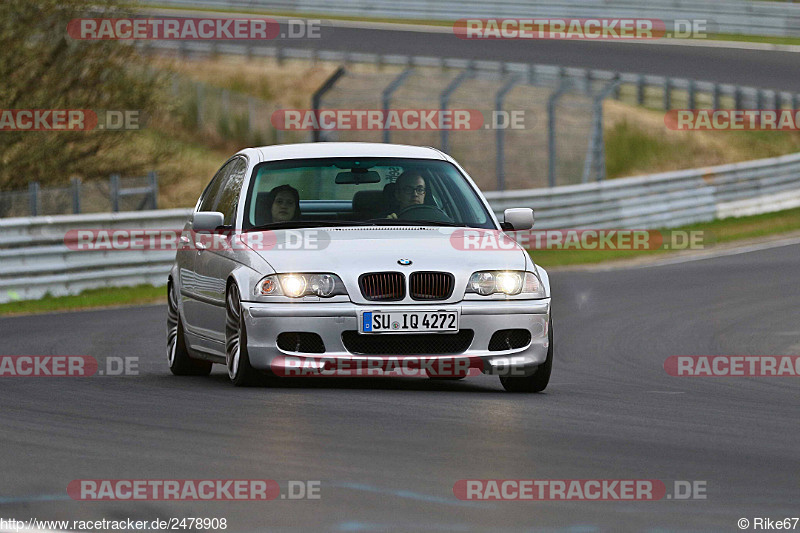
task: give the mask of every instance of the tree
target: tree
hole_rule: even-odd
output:
[[[112,40],[91,41],[71,39],[66,29],[71,20],[88,17],[130,18],[113,0],[2,0],[0,7],[0,110],[60,109],[104,111],[123,110],[138,112],[143,118],[158,109],[161,78],[146,65],[148,60],[131,43]],[[142,132],[130,131],[111,131],[95,129],[91,131],[0,131],[0,190],[23,189],[32,181],[39,181],[44,185],[65,184],[74,176],[90,179],[115,173],[144,175],[146,163],[113,156],[113,149]]]

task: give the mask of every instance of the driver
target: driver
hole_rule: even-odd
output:
[[[395,183],[394,194],[394,198],[396,205],[395,211],[385,217],[392,219],[398,219],[397,214],[405,209],[414,205],[420,205],[424,204],[427,190],[425,182],[419,171],[411,169],[402,173],[397,179]]]

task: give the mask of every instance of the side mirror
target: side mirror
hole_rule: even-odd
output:
[[[215,230],[218,227],[224,224],[224,215],[220,212],[197,212],[193,214],[192,225],[192,229],[196,232],[207,232]]]
[[[504,210],[504,223],[503,221],[504,230],[508,225],[512,226],[507,230],[524,230],[531,229],[534,224],[534,211],[530,208],[512,208]]]

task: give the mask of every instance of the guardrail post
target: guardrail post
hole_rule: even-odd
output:
[[[112,212],[119,212],[119,198],[120,178],[120,174],[112,174],[110,177],[110,200]]]
[[[527,84],[533,86],[537,85],[536,84],[536,69],[534,65],[527,64]]]
[[[384,115],[383,132],[383,143],[390,143],[390,131],[388,128],[388,112],[391,107],[391,98],[393,94],[406,80],[414,71],[413,66],[408,66],[385,88],[382,94],[382,107]]]
[[[756,109],[760,110],[764,109],[764,91],[761,89],[757,89],[756,92]]]
[[[712,97],[712,109],[720,109],[720,87],[718,83],[714,83]]]
[[[646,86],[645,79],[645,75],[638,75],[637,83],[636,92],[637,105],[643,106],[645,102],[645,90]]]
[[[40,187],[38,182],[34,181],[34,182],[29,183],[29,200],[30,212],[31,216],[38,216],[40,211]]]
[[[664,85],[664,96],[663,104],[665,112],[671,110],[671,93],[672,87],[671,78],[665,76]]]
[[[566,92],[568,83],[566,79],[560,78],[559,86],[548,99],[547,109],[548,115],[548,187],[554,187],[556,180],[556,159],[557,155],[556,142],[556,106],[558,100],[564,92]]]
[[[81,201],[80,197],[81,189],[81,182],[80,178],[74,177],[71,180],[72,198],[73,214],[80,214],[81,210]]]
[[[501,191],[505,189],[504,156],[504,138],[505,128],[498,127],[496,131],[496,161],[497,183],[497,189]],[[496,93],[495,104],[495,108],[498,114],[503,111],[503,106],[505,98],[510,91],[519,81],[519,76],[514,76]],[[507,126],[510,124],[504,124]]]
[[[158,177],[156,171],[152,171],[148,173],[148,179],[151,192],[150,191],[151,201],[151,209],[158,209]]]
[[[346,72],[345,67],[340,66],[323,84],[312,96],[312,108],[317,119],[317,122],[319,119],[319,111],[322,97],[331,89]],[[320,142],[323,141],[320,128],[315,128],[313,132],[313,138],[314,142]]]
[[[466,79],[472,75],[472,66],[471,64],[451,81],[443,91],[440,96],[440,111],[448,110],[449,100],[451,95]],[[447,154],[449,147],[449,131],[446,129],[441,129],[441,150]]]
[[[737,110],[742,110],[743,105],[742,104],[742,90],[741,86],[736,85],[734,92],[734,108]]]
[[[690,79],[688,89],[688,109],[695,109],[696,105],[696,84],[694,79]]]

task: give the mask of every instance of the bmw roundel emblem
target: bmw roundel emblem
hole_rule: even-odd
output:
[[[409,259],[400,259],[397,261],[399,265],[406,266],[413,264],[411,263],[413,262]]]

